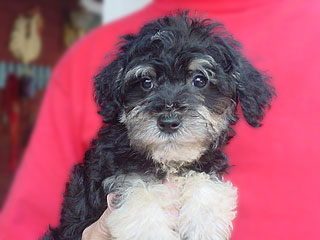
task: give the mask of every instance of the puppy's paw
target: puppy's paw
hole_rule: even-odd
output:
[[[107,225],[113,239],[122,240],[179,240],[179,233],[174,229],[177,229],[177,220],[178,216],[174,215],[171,210],[175,200],[170,200],[170,192],[164,184],[153,182],[146,182],[140,179],[131,179],[130,184],[117,190],[122,189],[114,199],[109,198],[110,205],[115,207],[107,219]]]
[[[180,228],[179,228],[181,239],[186,240],[227,240],[231,238],[232,221],[235,217],[236,213],[237,195],[237,189],[229,182],[224,182],[215,177],[211,177],[206,174],[193,174],[187,177],[189,178],[184,187],[183,196],[183,204],[180,212],[180,216],[179,220],[180,224]]]

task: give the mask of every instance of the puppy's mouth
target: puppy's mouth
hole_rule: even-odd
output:
[[[228,124],[226,118],[221,115],[212,114],[205,106],[200,106],[193,110],[186,111],[183,113],[161,113],[155,114],[145,111],[145,107],[138,106],[127,113],[123,113],[120,120],[128,128],[128,137],[133,148],[148,155],[154,161],[166,166],[172,165],[176,166],[180,166],[197,161],[208,148],[215,145],[222,131],[226,129]]]

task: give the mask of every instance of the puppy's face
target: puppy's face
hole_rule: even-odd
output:
[[[185,54],[188,50],[177,52],[172,49],[160,57],[151,57],[143,61],[134,58],[134,64],[124,73],[123,98],[123,109],[120,120],[126,125],[131,145],[138,150],[146,153],[156,161],[166,165],[175,164],[180,165],[197,160],[209,147],[216,146],[221,133],[226,132],[234,111],[235,103],[231,95],[227,95],[219,91],[218,65],[212,56],[197,52],[190,54]]]
[[[239,97],[247,120],[252,126],[259,126],[259,122],[262,118],[264,106],[268,104],[271,98],[272,90],[265,82],[261,74],[252,67],[241,55],[236,49],[237,43],[229,36],[223,37],[212,32],[215,28],[222,28],[220,24],[193,20],[184,15],[182,16],[161,19],[144,27],[138,35],[125,36],[126,42],[122,47],[118,58],[98,76],[96,83],[98,102],[102,107],[110,110],[105,103],[113,105],[114,114],[109,119],[110,123],[119,121],[126,126],[131,146],[140,152],[145,153],[155,161],[167,167],[178,167],[196,161],[210,148],[217,148],[221,143],[221,139],[228,134],[229,126],[235,123],[237,119],[235,110]],[[106,91],[102,95],[101,90]],[[109,113],[105,112],[104,117]]]

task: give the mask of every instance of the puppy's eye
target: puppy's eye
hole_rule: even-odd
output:
[[[200,75],[196,75],[198,76],[195,76],[192,82],[193,85],[198,88],[202,88],[206,86],[208,82],[208,79],[204,76]]]
[[[146,90],[148,90],[152,89],[154,85],[153,84],[152,80],[149,78],[143,78],[141,81],[141,87]]]

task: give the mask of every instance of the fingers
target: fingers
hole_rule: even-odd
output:
[[[106,220],[111,211],[108,209],[107,209],[98,220],[88,227],[83,231],[82,238],[81,240],[107,240],[111,239],[108,229],[106,225]]]
[[[115,196],[115,194],[113,193],[111,193],[107,195],[107,200],[108,210],[109,208],[111,212],[112,211],[115,209],[113,205],[113,202],[112,202]]]
[[[112,207],[108,207],[104,212],[99,219],[84,230],[82,234],[82,239],[80,240],[107,240],[111,239],[111,236],[108,229],[106,224],[107,220],[107,218],[110,214],[113,209]],[[112,203],[112,200],[114,196],[114,194],[110,194],[107,196],[108,206],[112,205],[108,203]]]

